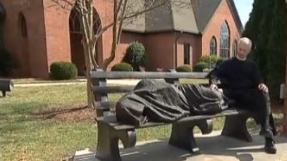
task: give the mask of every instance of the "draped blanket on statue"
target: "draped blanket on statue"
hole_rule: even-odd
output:
[[[116,115],[118,122],[120,122],[137,126],[142,125],[147,122],[172,122],[187,116],[197,115],[212,114],[218,113],[227,108],[228,107],[225,102],[223,94],[220,92],[212,91],[208,88],[200,85],[190,84],[180,84],[174,85],[163,82],[164,81],[144,79],[139,82],[135,87],[134,90],[126,94],[117,102],[116,109]]]

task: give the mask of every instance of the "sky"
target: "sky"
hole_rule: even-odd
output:
[[[249,15],[252,10],[252,8],[253,0],[234,0],[235,4],[241,20],[243,27],[244,27],[249,18]]]

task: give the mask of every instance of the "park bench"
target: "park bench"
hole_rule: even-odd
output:
[[[0,91],[2,92],[2,96],[5,97],[6,96],[6,92],[9,91],[9,92],[12,91],[12,90],[14,86],[13,82],[9,79],[0,79]]]
[[[124,148],[134,147],[136,143],[136,129],[153,127],[157,126],[166,125],[167,123],[150,122],[140,126],[135,126],[124,124],[117,122],[114,109],[116,103],[108,99],[108,95],[114,93],[124,93],[132,91],[135,86],[129,85],[107,85],[107,80],[110,79],[163,79],[167,82],[172,84],[179,83],[179,79],[204,79],[207,73],[178,73],[173,70],[162,72],[106,72],[99,69],[90,73],[93,86],[93,93],[96,100],[96,109],[97,117],[96,119],[98,132],[96,157],[103,161],[121,161],[118,141],[121,140]],[[212,119],[218,117],[225,117],[225,123],[222,131],[222,135],[231,137],[242,140],[251,142],[252,138],[247,129],[246,123],[248,118],[254,118],[251,114],[246,111],[233,108],[230,108],[222,112],[214,115],[201,115],[186,117],[172,123],[172,131],[169,140],[170,145],[189,151],[192,153],[198,153],[199,151],[193,132],[193,128],[196,126],[201,130],[202,134],[208,134],[212,132],[213,126]]]

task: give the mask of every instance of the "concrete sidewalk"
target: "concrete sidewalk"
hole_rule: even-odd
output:
[[[263,149],[264,141],[262,137],[257,135],[253,135],[254,141],[250,143],[226,137],[220,136],[220,131],[216,131],[208,135],[204,135],[196,134],[196,140],[200,149],[201,149],[201,154],[197,155],[193,155],[186,151],[168,145],[168,140],[156,140],[145,142],[139,142],[134,148],[126,149],[121,149],[122,161],[287,161],[287,138],[279,136],[275,138],[276,142],[277,150],[277,155],[266,154]],[[97,159],[96,160],[94,151],[86,149],[87,150],[77,151],[75,154],[74,161],[101,161]]]

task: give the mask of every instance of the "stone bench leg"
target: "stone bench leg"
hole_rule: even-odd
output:
[[[119,149],[119,140],[121,140],[123,144],[124,148],[134,147],[136,143],[136,134],[134,129],[126,130],[121,130],[119,131],[115,130],[107,124],[106,123],[98,122],[97,127],[98,125],[98,140],[96,153],[96,157],[100,159],[102,161],[121,161],[121,159]]]
[[[250,118],[251,117],[247,114],[242,114],[244,115],[230,116],[226,116],[225,123],[225,124],[222,131],[221,135],[234,138],[245,141],[250,142],[252,142],[252,137],[248,131],[246,123],[247,123],[248,118]]]
[[[5,97],[6,97],[6,91],[2,91],[2,96]]]
[[[197,120],[192,122],[174,123],[173,122],[171,135],[169,140],[169,144],[176,147],[189,151],[193,153],[199,153],[199,149],[195,140],[193,132],[194,127],[197,126],[199,127],[203,135],[204,134],[208,134],[212,132],[213,125],[211,119],[207,120]]]

